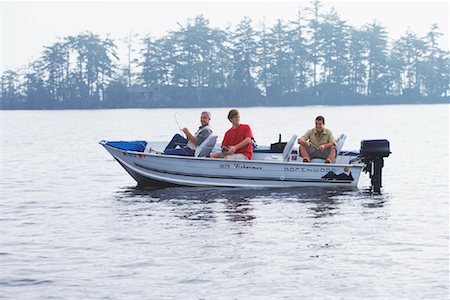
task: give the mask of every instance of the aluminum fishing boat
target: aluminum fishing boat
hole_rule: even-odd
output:
[[[167,155],[153,147],[155,143],[144,141],[101,141],[100,143],[137,182],[141,186],[189,186],[244,187],[254,188],[267,187],[296,187],[311,186],[334,187],[353,187],[357,185],[362,172],[369,172],[374,192],[379,192],[381,187],[381,170],[383,166],[383,158],[390,155],[389,142],[385,140],[362,140],[360,152],[341,150],[346,137],[342,134],[338,139],[336,148],[338,154],[334,164],[326,164],[323,160],[314,159],[309,163],[304,163],[298,153],[296,145],[297,135],[292,136],[291,140],[286,143],[278,142],[265,147],[255,148],[252,160],[244,161],[233,161],[208,157],[211,152],[220,151],[216,135],[211,134],[196,150],[194,156],[185,156]]]

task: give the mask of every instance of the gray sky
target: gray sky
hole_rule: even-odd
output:
[[[300,7],[304,8],[311,5],[309,1],[217,1],[213,0],[203,1],[137,1],[131,2],[115,1],[11,1],[0,0],[1,10],[1,66],[3,70],[25,66],[39,56],[44,46],[51,45],[60,37],[77,34],[87,30],[97,33],[104,37],[108,33],[116,40],[125,37],[130,32],[142,34],[149,33],[156,37],[164,36],[169,30],[178,29],[177,22],[183,23],[189,18],[202,14],[210,20],[211,26],[223,28],[228,24],[236,25],[245,16],[251,17],[257,26],[264,19],[269,26],[277,19],[290,20],[294,19]],[[325,10],[335,7],[339,15],[351,25],[358,27],[376,20],[386,27],[391,39],[397,39],[409,29],[420,36],[426,35],[433,23],[437,24],[444,35],[440,40],[440,47],[449,50],[449,1],[372,1],[367,0],[351,1],[323,1]]]

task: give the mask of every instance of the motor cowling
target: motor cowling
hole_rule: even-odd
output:
[[[379,193],[381,189],[382,185],[382,169],[384,165],[384,158],[389,156],[391,154],[389,141],[385,139],[379,139],[375,140],[365,140],[361,141],[360,153],[360,157],[361,161],[365,164],[364,171],[370,175],[373,191]]]

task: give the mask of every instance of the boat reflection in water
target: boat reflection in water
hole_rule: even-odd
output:
[[[122,215],[130,218],[139,217],[152,217],[156,215],[167,213],[173,217],[190,222],[194,222],[197,226],[203,224],[207,226],[223,219],[244,226],[252,226],[258,217],[257,210],[263,210],[262,214],[271,214],[270,210],[279,210],[273,214],[287,215],[293,212],[283,211],[287,208],[297,210],[298,217],[303,217],[319,219],[332,217],[339,213],[339,206],[353,202],[365,209],[382,208],[390,195],[373,195],[371,189],[339,188],[332,189],[312,187],[284,189],[274,188],[251,189],[243,188],[190,188],[180,187],[162,188],[140,187],[127,187],[115,193],[115,197],[121,207]]]

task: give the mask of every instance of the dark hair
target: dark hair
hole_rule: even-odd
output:
[[[231,109],[228,114],[228,120],[230,120],[234,117],[238,115],[239,115],[239,111],[236,109]]]
[[[325,120],[323,116],[320,115],[316,117],[315,121],[322,121],[323,124],[325,124]]]

